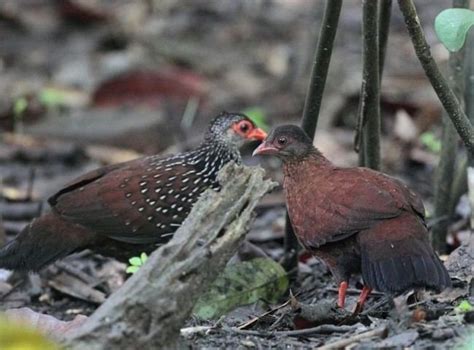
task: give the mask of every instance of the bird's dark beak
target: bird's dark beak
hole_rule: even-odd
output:
[[[248,133],[247,138],[250,139],[255,140],[262,141],[267,137],[267,133],[263,130],[259,128],[255,128]]]
[[[252,155],[254,156],[257,155],[274,155],[278,153],[278,149],[276,148],[272,145],[268,145],[266,142],[262,142],[254,151]]]

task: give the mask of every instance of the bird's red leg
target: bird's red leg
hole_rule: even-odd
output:
[[[340,283],[338,293],[338,301],[337,305],[341,308],[344,308],[346,295],[346,291],[348,287],[348,285],[347,281],[344,281]]]
[[[354,309],[354,314],[357,314],[361,312],[369,294],[371,293],[372,289],[366,286],[364,286],[359,297],[355,310]]]

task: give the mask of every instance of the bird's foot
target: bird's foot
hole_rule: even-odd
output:
[[[338,301],[337,303],[338,307],[344,309],[345,303],[346,293],[348,286],[348,285],[347,281],[344,281],[340,283],[338,293]]]
[[[364,286],[359,297],[359,299],[353,311],[353,315],[356,315],[362,312],[364,305],[368,297],[372,290],[372,289],[366,286]]]

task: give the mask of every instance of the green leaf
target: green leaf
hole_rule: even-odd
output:
[[[433,132],[427,131],[420,135],[420,139],[421,143],[427,147],[431,152],[435,153],[439,153],[441,150],[442,145],[440,140],[435,136]]]
[[[455,309],[456,312],[459,313],[466,313],[474,310],[474,307],[470,304],[468,300],[463,300]]]
[[[127,267],[126,272],[126,273],[130,274],[134,274],[135,273],[139,270],[140,266],[132,265],[134,266],[131,266]]]
[[[133,257],[129,259],[129,263],[133,266],[137,266],[138,267],[142,265],[142,259],[141,261],[140,257]]]
[[[40,92],[38,97],[40,102],[45,106],[49,108],[52,108],[67,104],[66,103],[67,97],[67,93],[62,90],[54,88],[45,88]]]
[[[454,52],[459,50],[463,47],[467,33],[472,25],[474,25],[474,11],[468,9],[456,8],[447,9],[438,14],[435,20],[435,30],[439,39],[449,51]]]
[[[144,263],[145,265],[146,260],[147,262],[148,256],[147,254],[143,252],[142,254],[141,252],[140,258],[142,266]]]
[[[280,297],[285,293],[288,287],[288,278],[285,271],[279,263],[267,258],[257,258],[252,260],[228,266],[224,270],[217,278],[206,293],[200,297],[193,310],[194,314],[201,319],[206,320],[219,317],[234,309],[239,306],[250,304],[256,302],[261,299],[271,302],[277,302]]]
[[[15,100],[13,107],[14,116],[17,118],[21,116],[26,110],[28,105],[28,101],[24,97],[20,97]]]
[[[248,108],[243,110],[242,113],[249,117],[255,124],[258,127],[264,130],[268,130],[269,128],[268,124],[266,122],[266,115],[264,109],[260,107],[250,107]]]

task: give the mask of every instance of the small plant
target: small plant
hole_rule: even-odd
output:
[[[19,97],[14,101],[13,108],[14,128],[16,132],[21,132],[23,127],[23,118],[24,114],[27,109],[28,105],[28,100],[24,97]]]
[[[38,99],[42,105],[49,109],[55,109],[62,106],[66,104],[67,97],[65,92],[59,89],[53,88],[45,88],[40,91],[38,95]]]
[[[129,259],[130,266],[129,264],[128,268],[127,266],[126,273],[133,274],[137,272],[142,265],[144,265],[148,258],[148,255],[145,253],[140,253],[142,254],[138,257],[133,257]]]
[[[439,138],[436,137],[433,132],[427,131],[420,135],[420,140],[423,145],[428,148],[428,150],[432,152],[433,153],[439,153],[441,150],[441,146],[442,144]]]
[[[474,11],[463,8],[454,8],[450,9],[447,9],[438,14],[435,20],[435,30],[439,39],[449,51],[454,52],[459,51],[464,45],[467,33],[474,23]]]
[[[474,307],[472,306],[468,300],[462,300],[455,308],[455,312],[459,314],[474,311]]]

